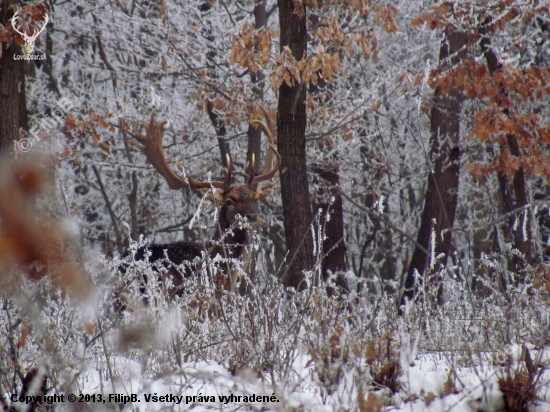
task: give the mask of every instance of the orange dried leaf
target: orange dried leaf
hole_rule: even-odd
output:
[[[413,84],[415,85],[413,86],[420,86],[422,84],[424,77],[424,75],[422,74],[416,76]]]
[[[92,322],[87,321],[85,322],[84,323],[84,327],[86,334],[90,336],[93,335],[94,331],[94,326]]]
[[[27,337],[30,331],[30,326],[28,322],[27,321],[23,321],[22,323],[22,327],[21,334],[18,344],[18,345],[20,348],[24,347],[26,343]]]
[[[66,126],[69,130],[74,129],[76,125],[76,121],[73,115],[69,114],[68,114],[65,121]]]
[[[380,106],[382,101],[376,100],[371,106],[368,111],[369,114],[371,114],[377,110]]]

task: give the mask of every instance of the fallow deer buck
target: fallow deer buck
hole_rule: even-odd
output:
[[[234,264],[246,265],[248,256],[247,248],[251,243],[250,224],[257,222],[258,200],[264,200],[271,192],[273,184],[267,181],[273,178],[281,165],[281,158],[274,145],[272,132],[273,127],[266,112],[263,108],[269,127],[259,120],[255,120],[250,123],[262,127],[269,140],[264,170],[261,175],[255,176],[255,160],[253,155],[245,185],[231,185],[232,163],[228,154],[225,181],[197,181],[187,174],[181,165],[177,163],[178,168],[183,172],[184,178],[177,175],[168,164],[162,147],[163,129],[166,121],[155,122],[153,110],[148,125],[142,122],[146,132],[144,136],[135,129],[133,135],[142,145],[137,145],[145,154],[148,161],[165,180],[170,188],[174,190],[186,188],[194,190],[201,189],[209,189],[213,191],[213,196],[218,207],[218,215],[217,228],[212,239],[202,244],[183,241],[166,244],[151,244],[136,251],[135,260],[147,260],[152,263],[156,262],[161,271],[171,276],[173,288],[171,295],[180,295],[184,277],[190,277],[207,268],[215,284],[216,298],[220,299],[222,289],[235,291],[239,269]],[[277,159],[277,165],[273,165],[274,155]],[[142,283],[141,290],[145,294],[145,287]]]

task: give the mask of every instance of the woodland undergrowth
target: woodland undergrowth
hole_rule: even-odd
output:
[[[86,376],[95,376],[106,393],[114,390],[123,373],[118,370],[121,358],[139,363],[141,390],[151,381],[172,376],[190,379],[185,370],[191,365],[204,362],[218,364],[229,376],[256,382],[279,396],[283,403],[294,393],[315,393],[334,410],[381,410],[421,400],[428,405],[435,399],[461,393],[460,371],[466,368],[476,371],[491,368],[497,375],[505,410],[520,412],[536,401],[546,384],[542,375],[547,366],[543,353],[549,341],[549,314],[550,270],[542,265],[527,275],[528,282],[502,289],[501,279],[513,280],[513,274],[498,268],[498,258],[485,257],[485,264],[493,268],[494,283],[485,279],[486,296],[481,297],[469,288],[464,280],[446,275],[443,282],[445,305],[433,305],[438,288],[421,284],[416,300],[406,307],[401,317],[397,313],[396,296],[366,292],[328,297],[323,286],[311,286],[299,293],[284,289],[276,277],[259,268],[255,283],[249,283],[246,294],[225,292],[219,301],[213,299],[214,287],[207,279],[185,279],[182,295],[170,300],[164,298],[171,282],[147,284],[148,305],[144,304],[139,288],[142,274],[155,275],[147,263],[132,260],[131,254],[124,262],[117,260],[87,266],[95,288],[95,307],[91,310],[56,288],[47,276],[40,281],[22,280],[2,295],[0,310],[0,390],[4,407],[10,405],[9,394],[32,391],[45,394],[78,392]],[[446,379],[442,393],[415,391],[405,377],[417,361],[428,358],[446,364]],[[122,263],[130,264],[124,274],[119,270]],[[242,282],[250,281],[243,275]]]

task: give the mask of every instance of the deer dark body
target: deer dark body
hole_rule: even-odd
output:
[[[170,296],[181,295],[182,289],[183,277],[190,277],[198,270],[196,263],[195,258],[201,258],[203,249],[201,245],[188,242],[178,242],[170,244],[152,244],[146,247],[139,248],[135,255],[135,260],[147,260],[151,263],[162,262],[163,269],[161,271],[170,276],[174,290],[170,292]],[[145,304],[148,304],[148,300],[146,288],[148,281],[147,275],[143,275],[140,290]],[[183,271],[177,268],[185,262],[189,262],[183,267]],[[159,276],[159,282],[162,280]]]
[[[181,287],[183,283],[183,277],[193,277],[197,271],[201,270],[205,263],[205,251],[208,251],[208,257],[214,258],[218,255],[225,259],[233,259],[241,262],[245,253],[245,248],[251,244],[250,224],[246,227],[236,227],[238,217],[245,218],[250,223],[257,222],[257,207],[256,192],[249,186],[231,187],[223,196],[225,200],[219,211],[218,227],[212,240],[202,244],[183,241],[166,244],[152,244],[138,249],[135,255],[135,260],[147,260],[151,263],[161,262],[166,272],[171,278],[174,289],[168,294],[173,297],[181,295]],[[220,275],[216,280],[216,285],[221,289],[229,290],[234,289],[236,279],[229,279]],[[144,275],[140,290],[145,296],[147,279]],[[220,295],[220,289],[216,293]]]
[[[234,265],[240,265],[244,269],[248,264],[247,248],[250,244],[252,226],[257,220],[257,201],[265,199],[271,192],[272,183],[266,181],[274,177],[281,164],[281,159],[273,144],[272,131],[260,121],[253,121],[262,127],[268,136],[271,150],[266,157],[266,165],[262,174],[254,177],[254,156],[252,160],[246,184],[237,186],[231,186],[231,158],[227,157],[227,168],[225,181],[198,182],[188,176],[184,179],[175,174],[164,157],[162,146],[163,127],[166,121],[154,122],[154,112],[148,125],[144,124],[147,133],[143,136],[135,130],[134,135],[143,145],[140,149],[146,154],[148,160],[165,179],[171,189],[179,189],[183,188],[212,190],[213,196],[219,209],[216,233],[212,239],[203,244],[199,244],[183,241],[167,244],[154,244],[138,249],[135,256],[135,260],[147,260],[156,265],[162,278],[167,273],[171,278],[174,289],[168,293],[180,295],[184,278],[193,276],[207,267],[209,272],[214,275],[217,298],[221,297],[221,290],[235,290],[239,270]],[[223,260],[214,265],[210,264],[209,260],[219,255]],[[144,294],[147,281],[145,275],[140,289]],[[277,165],[273,166],[273,156],[277,156]]]

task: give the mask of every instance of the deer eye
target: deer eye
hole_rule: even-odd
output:
[[[226,206],[230,206],[234,205],[235,201],[234,203],[234,200],[230,199],[227,199],[226,202]]]

